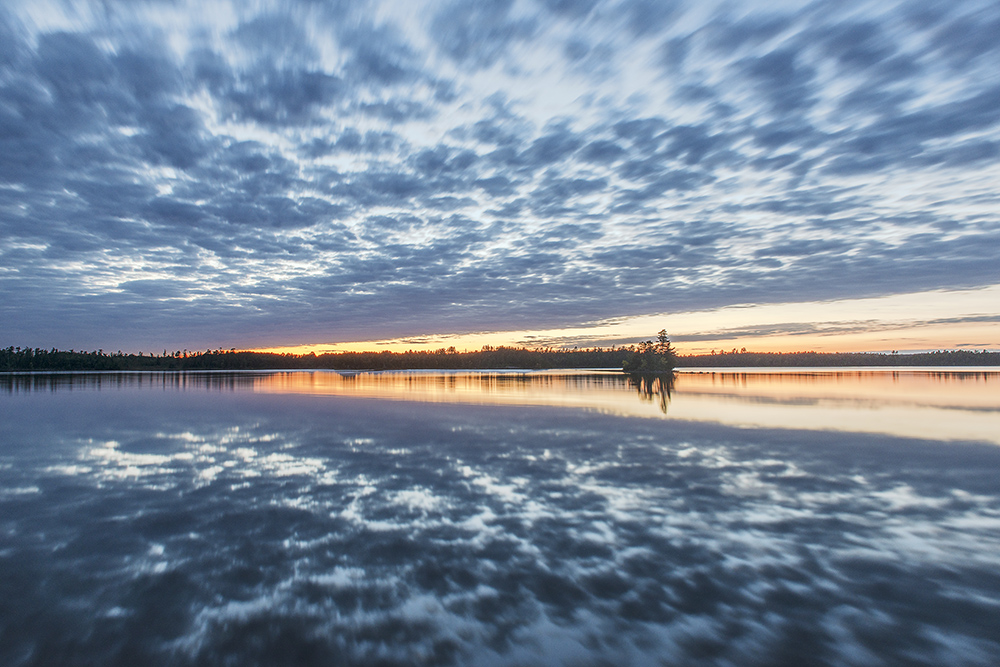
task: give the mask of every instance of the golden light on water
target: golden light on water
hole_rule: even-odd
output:
[[[716,423],[736,427],[847,431],[944,440],[977,440],[1000,444],[1000,372],[994,369],[962,370],[896,370],[814,369],[774,372],[747,369],[719,369],[677,372],[673,381],[637,387],[622,373],[594,371],[574,372],[452,372],[420,371],[345,373],[330,371],[284,372],[255,376],[252,390],[260,392],[352,397],[401,401],[489,405],[542,406],[583,409],[626,416]]]
[[[355,372],[322,370],[300,371],[86,373],[17,373],[0,376],[0,394],[82,388],[116,390],[132,387],[169,391],[197,390],[295,395],[314,398],[491,406],[526,406],[590,411],[627,417],[717,424],[732,427],[868,433],[945,441],[980,441],[1000,445],[1000,370],[994,367],[945,368],[681,369],[672,376],[636,379],[615,371],[427,371]]]
[[[746,372],[680,373],[670,413],[674,418],[716,422],[734,426],[883,433],[896,436],[945,440],[981,440],[1000,444],[1000,372],[995,370],[979,372],[923,371],[899,370],[883,371],[827,369],[788,373],[769,373],[747,368]]]

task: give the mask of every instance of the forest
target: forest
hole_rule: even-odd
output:
[[[444,369],[477,369],[620,368],[637,350],[635,346],[562,350],[549,348],[535,349],[499,346],[484,346],[480,351],[460,352],[453,348],[428,351],[388,352],[342,352],[322,354],[279,354],[231,350],[182,351],[147,354],[107,353],[103,351],[67,351],[9,347],[0,351],[0,371],[46,370],[51,371],[230,370],[306,369],[364,370]]]
[[[1000,352],[956,350],[944,350],[926,353],[820,353],[816,352],[764,353],[736,351],[704,355],[676,355],[669,345],[647,341],[638,345],[604,348],[569,349],[486,346],[477,351],[458,351],[452,348],[431,351],[383,352],[341,352],[316,355],[279,354],[218,349],[201,352],[179,351],[156,354],[108,353],[103,350],[85,351],[13,347],[0,348],[0,371],[137,371],[311,369],[363,370],[448,369],[458,370],[523,368],[539,369],[624,368],[641,372],[666,370],[671,367],[790,367],[861,366],[1000,366]],[[650,356],[668,352],[667,360]]]

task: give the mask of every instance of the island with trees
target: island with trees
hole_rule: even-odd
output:
[[[636,348],[622,364],[623,371],[627,373],[671,373],[676,366],[677,357],[672,347],[665,330],[659,330],[656,341],[646,341],[639,343]]]

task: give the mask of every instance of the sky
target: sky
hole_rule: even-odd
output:
[[[996,1],[898,2],[672,2],[668,0],[268,1],[247,2],[8,0],[0,8],[0,345],[138,351],[238,348],[291,350],[477,348],[482,344],[601,345],[637,342],[665,328],[682,353],[722,349],[842,351],[1000,348],[1000,8]]]

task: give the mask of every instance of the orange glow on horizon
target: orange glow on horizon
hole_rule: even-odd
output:
[[[710,310],[639,316],[558,329],[503,331],[450,334],[429,334],[405,338],[291,345],[257,348],[252,351],[301,354],[334,352],[429,351],[453,347],[459,352],[479,350],[484,346],[580,348],[633,344],[653,338],[658,330],[666,328],[679,354],[707,354],[711,352],[744,348],[753,352],[848,352],[919,351],[943,349],[1000,349],[1000,284],[975,290],[953,291],[940,290],[875,298],[817,302],[731,306]]]

